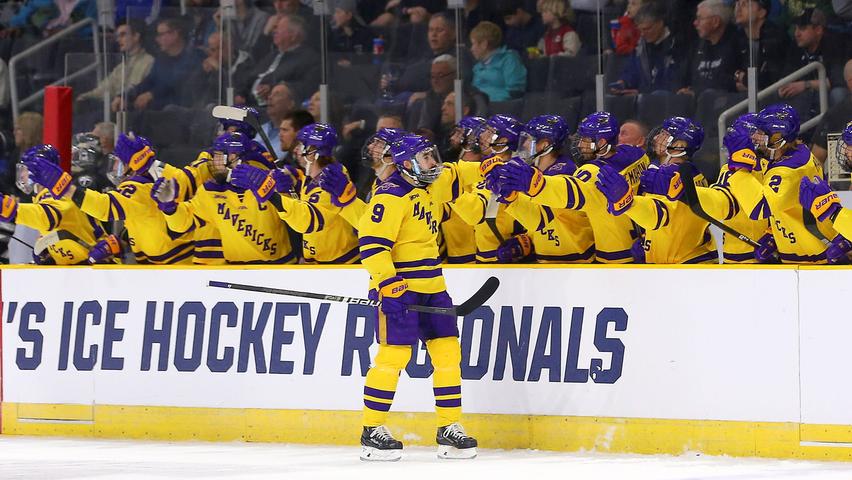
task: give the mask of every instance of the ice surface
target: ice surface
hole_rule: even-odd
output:
[[[422,447],[407,448],[401,461],[393,463],[361,462],[358,458],[359,448],[246,443],[160,442],[0,436],[0,479],[106,480],[111,479],[343,479],[410,480],[452,478],[479,480],[509,479],[540,480],[547,478],[582,480],[628,479],[633,480],[750,480],[754,479],[791,480],[852,480],[852,464],[840,463],[713,457],[691,454],[676,457],[665,456],[618,455],[595,453],[560,453],[554,452],[482,450],[476,460],[438,460],[434,449]]]

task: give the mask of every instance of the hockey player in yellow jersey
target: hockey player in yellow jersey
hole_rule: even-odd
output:
[[[379,185],[395,171],[390,150],[390,144],[407,132],[400,129],[392,128],[381,128],[365,142],[361,152],[363,165],[373,169],[376,178],[367,196],[368,201]],[[356,196],[350,199],[347,192],[354,191],[355,187],[350,178],[341,171],[334,167],[333,169],[325,169],[319,179],[320,187],[331,195],[341,205],[339,215],[347,221],[356,231],[360,220],[366,210],[366,203]],[[345,200],[341,201],[342,196]]]
[[[285,228],[274,206],[260,202],[254,194],[234,185],[230,179],[232,169],[242,162],[250,162],[267,170],[275,168],[268,158],[254,149],[247,136],[238,132],[229,132],[218,137],[213,146],[213,158],[210,163],[211,180],[205,183],[191,200],[179,203],[175,201],[179,194],[174,180],[159,179],[151,191],[151,195],[165,215],[170,230],[176,232],[190,232],[202,222],[211,222],[216,226],[221,236],[224,258],[230,264],[259,263],[279,264],[294,263],[296,259]]]
[[[842,207],[839,197],[836,192],[832,191],[828,183],[821,177],[808,178],[804,177],[801,182],[799,198],[802,206],[811,212],[815,219],[822,222],[829,221],[843,239],[852,238],[852,211]],[[852,170],[852,122],[848,122],[837,145],[837,157],[845,164],[846,168]],[[832,263],[845,263],[847,246],[841,241],[831,243],[826,253],[827,258],[831,259]]]
[[[16,184],[21,191],[27,194],[34,194],[33,203],[19,204],[14,196],[0,195],[0,221],[17,223],[38,230],[41,236],[36,244],[37,248],[43,245],[44,249],[34,252],[34,260],[39,264],[74,265],[88,263],[90,249],[98,242],[105,239],[105,233],[100,223],[87,216],[68,198],[55,198],[47,188],[31,179],[30,167],[36,160],[49,162],[58,166],[60,162],[59,152],[51,145],[45,144],[32,147],[23,154],[17,168]]]
[[[522,261],[532,253],[532,243],[523,226],[506,213],[506,205],[498,202],[495,196],[488,190],[483,182],[473,191],[464,193],[454,202],[452,207],[467,224],[474,226],[477,263],[508,263]],[[492,164],[503,163],[509,160],[518,145],[518,139],[523,126],[517,119],[507,115],[497,114],[489,118],[478,133],[478,144],[482,154],[482,162]],[[497,253],[502,249],[504,255],[501,259]]]
[[[643,245],[646,263],[663,264],[715,263],[718,257],[713,239],[709,231],[709,223],[694,214],[686,203],[677,201],[684,190],[681,177],[670,173],[688,160],[700,148],[704,138],[703,128],[685,117],[673,117],[664,121],[662,130],[665,134],[666,156],[659,167],[653,167],[643,172],[641,179],[641,196],[635,196],[626,180],[610,166],[601,167],[596,185],[608,200],[610,213],[617,217],[625,214],[646,230]],[[696,186],[707,186],[706,180],[693,164],[687,163],[691,168]]]
[[[577,210],[550,208],[533,203],[529,197],[511,190],[501,191],[501,177],[506,171],[517,170],[521,176],[531,163],[543,176],[570,175],[577,169],[573,161],[561,152],[568,133],[568,124],[564,118],[554,115],[542,115],[534,118],[527,123],[520,137],[518,156],[506,164],[495,167],[488,175],[486,183],[493,192],[500,194],[501,201],[508,204],[506,211],[524,225],[532,238],[535,258],[538,263],[590,263],[594,261],[594,236],[587,215]],[[507,176],[515,177],[516,173],[508,173]]]
[[[799,202],[799,191],[802,178],[823,177],[822,168],[806,146],[797,140],[800,126],[798,115],[791,106],[784,104],[766,106],[758,115],[756,123],[759,142],[755,145],[757,156],[769,160],[763,182],[750,175],[737,175],[729,178],[729,183],[737,189],[737,202],[752,214],[753,219],[759,215],[769,219],[770,227],[782,263],[823,264],[827,262],[845,261],[845,255],[851,246],[843,236],[839,236],[827,219],[817,225],[824,237],[832,240],[834,247],[831,251],[835,258],[826,259],[826,246],[821,239],[810,233],[803,223],[803,210]],[[732,156],[728,163],[730,169],[755,170],[757,159],[746,156]]]
[[[768,220],[757,212],[754,219],[751,211],[744,209],[736,199],[743,194],[738,193],[736,180],[732,185],[730,178],[734,176],[751,175],[762,183],[768,163],[765,159],[757,158],[751,137],[755,137],[757,113],[747,113],[737,118],[726,133],[723,142],[728,152],[728,157],[755,159],[754,169],[750,171],[743,169],[732,170],[725,168],[720,172],[717,182],[709,187],[697,187],[698,197],[703,209],[710,215],[746,237],[757,240],[761,247],[756,249],[751,245],[728,233],[723,234],[723,254],[725,263],[771,263],[776,261],[776,249],[773,237],[769,230]]]
[[[453,264],[476,263],[476,250],[475,227],[466,222],[455,209],[455,201],[444,205],[442,218],[439,226],[441,234],[439,238],[442,256],[446,263]],[[485,123],[485,119],[481,117],[469,116],[461,119],[452,132],[449,141],[453,151],[458,151],[458,161],[479,163],[482,159],[482,153],[478,143],[477,135]],[[474,191],[474,187],[468,187],[465,193],[470,193]]]
[[[342,208],[355,200],[356,196],[355,188],[339,164],[335,162],[332,153],[338,142],[336,130],[328,124],[315,123],[304,127],[298,132],[295,156],[305,170],[306,177],[299,187],[299,198],[292,197],[288,192],[296,188],[296,179],[291,169],[274,169],[268,171],[245,164],[237,165],[232,174],[232,183],[236,186],[253,192],[262,205],[277,192],[280,203],[279,216],[296,231],[303,234],[304,263],[337,264],[357,263],[359,259],[358,241],[353,227],[339,214]],[[338,168],[340,173],[346,180],[339,195],[333,195],[320,188],[319,178],[324,169]]]
[[[71,177],[58,166],[49,162],[36,160],[33,164],[33,179],[47,187],[56,198],[68,195],[83,212],[100,221],[124,220],[130,247],[139,264],[182,264],[191,263],[193,254],[193,243],[191,237],[169,230],[164,216],[150,196],[151,190],[155,180],[160,178],[162,167],[149,141],[131,133],[120,135],[116,143],[115,152],[120,170],[107,175],[117,184],[116,190],[104,193],[71,185]]]
[[[447,307],[452,305],[440,267],[437,238],[442,205],[456,198],[465,186],[479,182],[490,164],[461,163],[443,166],[435,146],[423,137],[409,134],[391,145],[396,171],[377,188],[360,223],[359,238],[362,262],[370,274],[370,297],[381,302],[377,320],[378,352],[367,375],[364,391],[364,411],[361,458],[367,460],[395,460],[401,457],[402,443],[394,439],[384,424],[392,403],[400,373],[411,357],[412,345],[419,339],[425,342],[434,366],[433,387],[437,417],[439,456],[447,458],[470,458],[475,456],[476,440],[465,434],[459,423],[461,412],[461,353],[458,337],[457,319],[450,316],[420,313],[408,310],[407,305],[417,304]]]
[[[594,233],[596,261],[600,263],[632,263],[634,259],[631,250],[637,235],[633,222],[626,216],[613,217],[607,212],[608,204],[607,199],[595,186],[597,174],[604,165],[610,165],[626,179],[632,192],[638,192],[641,174],[649,165],[648,157],[641,148],[625,145],[616,145],[619,129],[618,121],[608,112],[596,112],[583,119],[580,123],[578,130],[580,153],[585,162],[571,175],[554,175],[545,177],[530,166],[506,172],[501,180],[502,188],[522,193],[530,197],[533,203],[553,208],[579,210],[587,215]]]

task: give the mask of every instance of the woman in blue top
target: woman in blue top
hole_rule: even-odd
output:
[[[490,21],[483,21],[470,31],[471,50],[472,54],[477,61],[473,68],[473,80],[472,85],[487,95],[491,102],[505,101],[522,95],[526,88],[527,74],[526,68],[516,52],[508,49],[502,45],[503,39],[500,27]]]

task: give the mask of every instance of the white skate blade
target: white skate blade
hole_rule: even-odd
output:
[[[477,451],[476,447],[464,449],[459,449],[455,447],[444,445],[438,445],[437,454],[438,458],[443,459],[474,459],[477,455]]]
[[[402,449],[386,450],[382,450],[372,447],[362,446],[360,457],[361,461],[397,461],[401,459],[402,455]]]

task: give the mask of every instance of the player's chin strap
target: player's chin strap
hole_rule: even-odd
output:
[[[786,139],[782,139],[777,142],[774,147],[770,147],[768,138],[766,142],[766,146],[768,153],[768,158],[771,160],[777,160],[776,156],[778,151],[784,148],[787,143]]]
[[[605,150],[600,147],[598,147],[596,142],[593,142],[592,145],[593,146],[592,153],[598,158],[604,157],[610,153],[612,149],[612,144],[608,141],[605,146]]]

